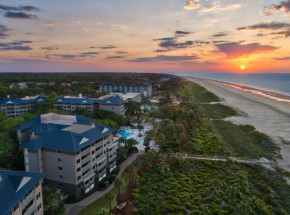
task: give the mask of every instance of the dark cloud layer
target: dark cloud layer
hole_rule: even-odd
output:
[[[117,55],[115,56],[107,56],[106,59],[121,59],[126,57],[124,56]]]
[[[227,36],[227,34],[225,33],[218,33],[211,36],[216,37],[220,37]]]
[[[102,49],[113,49],[118,48],[116,46],[112,45],[107,45],[109,46],[105,46],[99,47]]]
[[[175,31],[175,34],[178,36],[180,36],[192,34],[192,32],[182,31]]]
[[[130,62],[160,62],[165,61],[163,62],[170,61],[177,62],[190,61],[198,59],[200,59],[196,56],[174,56],[162,55],[158,55],[155,57],[151,57],[137,58],[129,60],[127,61]]]
[[[51,54],[45,55],[45,58],[53,58],[68,59],[82,58],[89,57],[93,57],[99,54],[98,52],[82,52],[84,53],[76,54]]]
[[[9,11],[7,12],[6,12],[4,16],[8,18],[23,19],[37,19],[37,16],[35,15],[29,14],[22,12],[13,12]]]
[[[44,47],[41,49],[49,51],[57,50],[60,48],[57,46],[52,46],[48,47]]]
[[[8,26],[2,25],[0,23],[0,38],[5,38],[9,36],[7,33],[9,30],[7,27]]]
[[[232,58],[236,58],[244,56],[248,56],[252,54],[267,53],[275,50],[279,48],[277,47],[276,47],[268,45],[260,45],[259,43],[255,43],[247,44],[244,45],[240,43],[234,42],[229,42],[227,43],[220,43],[215,45],[217,48],[219,52],[224,53],[227,57]]]
[[[130,53],[126,51],[116,51],[115,53],[119,55],[130,55]]]
[[[287,30],[278,32],[274,32],[266,34],[257,34],[257,36],[274,36],[276,38],[282,38],[280,37],[288,38],[290,35],[290,29]]]
[[[28,41],[20,40],[21,41],[17,41],[5,43],[0,43],[0,50],[3,51],[15,50],[24,51],[28,51],[33,49],[28,45],[26,45],[32,43],[32,41]]]
[[[248,26],[237,28],[237,30],[276,30],[286,28],[290,28],[290,23],[280,22],[270,22],[268,23],[261,23],[254,25]]]
[[[272,58],[275,60],[287,61],[290,60],[290,57],[285,57],[281,58]]]
[[[37,16],[25,12],[39,11],[39,8],[32,6],[20,6],[16,7],[14,6],[0,5],[0,11],[4,11],[4,16],[8,18],[21,19],[37,19]]]
[[[277,12],[283,11],[287,13],[289,13],[290,11],[290,0],[285,0],[283,1],[282,1],[278,4],[273,4],[269,6],[263,8],[261,12],[262,15],[271,15]]]

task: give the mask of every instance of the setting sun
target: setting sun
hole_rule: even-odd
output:
[[[240,70],[245,70],[246,68],[246,66],[245,65],[241,65],[240,68]]]

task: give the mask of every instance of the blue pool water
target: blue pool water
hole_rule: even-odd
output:
[[[118,133],[120,135],[124,138],[127,139],[131,137],[134,133],[134,131],[132,130],[125,129],[123,130],[119,130]]]

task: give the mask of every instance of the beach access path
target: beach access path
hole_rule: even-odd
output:
[[[223,104],[231,107],[238,111],[242,116],[237,116],[225,118],[224,120],[230,121],[236,124],[248,124],[254,126],[259,131],[273,138],[281,149],[280,152],[282,159],[277,159],[277,165],[290,173],[290,144],[281,144],[281,138],[287,141],[290,141],[290,103],[276,100],[256,94],[238,89],[225,84],[204,79],[184,77],[204,87],[209,91],[217,95],[221,99]]]
[[[101,191],[97,191],[92,194],[79,202],[71,204],[66,204],[64,205],[66,213],[66,214],[71,215],[78,215],[81,211],[83,209],[90,204],[99,199],[105,195],[114,188],[114,183],[113,183],[105,190]],[[120,170],[116,178],[119,178],[127,167],[128,166],[134,161],[136,160],[138,156],[142,155],[145,152],[143,151],[138,151],[138,152],[133,154],[126,159],[120,166]]]

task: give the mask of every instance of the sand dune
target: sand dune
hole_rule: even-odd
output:
[[[281,151],[282,159],[277,161],[277,164],[282,168],[290,172],[290,145],[281,144],[279,140],[282,138],[290,142],[290,103],[286,101],[279,101],[272,98],[248,91],[243,91],[238,87],[234,85],[233,86],[218,82],[202,79],[195,78],[191,78],[185,77],[189,80],[193,81],[209,90],[221,98],[224,104],[232,107],[239,111],[243,115],[236,117],[230,117],[226,119],[235,123],[240,124],[249,124],[254,126],[257,130],[262,132],[272,137],[281,147]],[[271,94],[270,92],[267,93]]]

